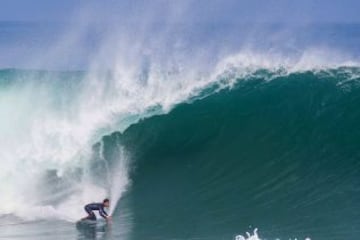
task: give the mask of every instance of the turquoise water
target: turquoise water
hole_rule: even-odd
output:
[[[16,53],[8,60],[0,60],[0,190],[0,239],[202,239],[206,240],[245,239],[251,240],[296,239],[359,239],[360,173],[359,150],[360,130],[358,124],[360,117],[360,70],[358,62],[358,25],[319,28],[323,34],[313,44],[323,46],[308,48],[310,36],[316,35],[314,28],[297,39],[299,48],[290,50],[286,47],[279,52],[263,51],[267,44],[258,49],[234,49],[235,38],[229,41],[228,55],[221,56],[204,37],[192,36],[195,46],[182,52],[180,58],[157,56],[157,50],[163,54],[167,52],[169,46],[130,57],[123,63],[121,57],[114,59],[112,67],[105,67],[100,55],[93,67],[83,65],[94,59],[93,53],[70,60],[56,68],[55,52],[40,61],[25,67],[27,61],[17,62]],[[9,32],[14,26],[3,23],[0,27],[0,49],[10,50],[18,45],[25,49],[29,46],[27,58],[34,57],[37,48],[50,48],[55,35],[46,28],[41,29],[51,36],[42,46],[37,40],[39,36],[33,32],[29,33],[15,24],[15,30],[22,33],[20,38]],[[83,207],[86,203],[99,201],[108,196],[113,206],[108,210],[113,216],[113,224],[77,225],[76,221],[85,215]],[[186,55],[202,43],[211,45],[207,54],[216,53],[212,61],[199,63],[196,57]],[[87,52],[100,42],[70,53]],[[256,236],[239,238],[247,232]],[[12,40],[3,37],[8,34]],[[84,38],[92,42],[93,38]]]

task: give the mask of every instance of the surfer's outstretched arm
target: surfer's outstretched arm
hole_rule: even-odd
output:
[[[108,221],[111,220],[111,216],[108,215],[104,209],[105,207],[109,207],[110,205],[110,201],[108,199],[104,199],[103,203],[100,208],[99,211],[99,213],[102,217]]]
[[[105,209],[101,209],[99,212],[102,217],[108,221],[109,221],[113,218],[107,214],[104,210]]]
[[[106,219],[109,217],[107,213],[105,212],[104,207],[101,207],[99,210],[99,212],[100,216],[101,216]]]

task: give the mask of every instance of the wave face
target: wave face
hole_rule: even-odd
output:
[[[114,133],[104,139],[105,154],[111,156],[115,144],[122,144],[131,154],[133,170],[131,174],[132,186],[125,196],[123,201],[130,201],[134,223],[132,232],[134,239],[231,239],[240,232],[253,231],[255,227],[260,229],[260,235],[270,239],[304,239],[308,237],[315,239],[357,239],[360,220],[358,212],[359,206],[359,150],[360,130],[358,126],[360,110],[359,68],[338,68],[320,71],[306,71],[277,76],[267,70],[261,70],[261,76],[254,76],[246,79],[238,79],[232,88],[226,88],[209,95],[208,90],[203,92],[206,97],[179,105],[169,113],[145,119],[131,126],[122,133]]]

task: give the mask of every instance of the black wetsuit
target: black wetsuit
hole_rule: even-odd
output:
[[[88,204],[84,207],[86,212],[90,215],[87,218],[87,219],[96,220],[96,216],[93,211],[99,211],[100,216],[101,216],[106,219],[108,216],[109,215],[105,212],[103,203],[92,203]]]

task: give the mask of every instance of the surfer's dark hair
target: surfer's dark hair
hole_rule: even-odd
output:
[[[109,202],[109,199],[107,198],[103,200],[103,203]]]

